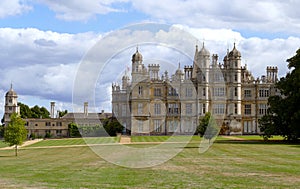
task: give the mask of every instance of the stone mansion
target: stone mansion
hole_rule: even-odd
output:
[[[200,50],[196,46],[194,58],[192,66],[184,66],[183,70],[179,67],[173,75],[169,76],[166,70],[160,77],[160,65],[156,64],[144,65],[142,55],[137,48],[136,52],[132,56],[132,60],[131,79],[126,72],[122,79],[122,84],[112,84],[112,113],[127,130],[132,135],[156,135],[183,134],[193,134],[201,118],[208,112],[221,121],[217,123],[221,126],[227,126],[227,133],[234,134],[258,134],[260,133],[258,120],[267,112],[268,105],[267,104],[268,97],[276,93],[275,85],[278,71],[277,67],[266,67],[266,74],[258,78],[254,78],[246,66],[241,66],[241,54],[237,49],[235,43],[230,53],[228,49],[223,59],[223,63],[218,63],[218,54],[212,54],[206,49],[204,43]]]

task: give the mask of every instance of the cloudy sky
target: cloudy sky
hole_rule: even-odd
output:
[[[204,42],[211,54],[217,53],[221,62],[228,47],[231,51],[234,41],[242,54],[242,63],[246,65],[256,78],[265,73],[265,66],[272,65],[279,67],[279,76],[284,76],[288,70],[286,64],[286,59],[294,55],[300,44],[300,13],[298,9],[300,1],[294,0],[231,1],[219,0],[204,1],[192,0],[187,1],[183,0],[146,1],[136,0],[67,0],[63,1],[53,0],[1,0],[0,5],[0,95],[2,99],[0,103],[0,117],[3,113],[4,97],[12,82],[14,90],[19,94],[19,101],[32,106],[36,104],[49,108],[50,101],[55,101],[58,109],[72,111],[72,101],[74,94],[74,86],[78,88],[76,81],[81,71],[87,73],[97,71],[97,82],[92,84],[80,83],[80,88],[84,89],[92,87],[97,98],[97,108],[110,111],[110,95],[109,89],[112,82],[117,82],[130,64],[131,55],[135,52],[136,45],[140,44],[139,48],[144,57],[145,62],[153,63],[158,62],[165,62],[164,68],[173,70],[178,62],[184,62],[181,64],[191,64],[187,58],[177,51],[165,46],[169,44],[173,47],[179,38],[183,40],[183,35],[173,31],[175,27],[180,29],[194,36],[197,40],[181,43],[188,55],[195,44]],[[147,28],[126,32],[123,28],[138,23],[150,23],[166,24],[170,27]],[[86,62],[91,51],[94,51],[104,64],[96,65],[88,70],[82,69],[82,64]]]

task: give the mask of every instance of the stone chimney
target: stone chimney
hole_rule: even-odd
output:
[[[88,102],[84,102],[84,116],[88,116]]]
[[[51,109],[50,110],[50,116],[51,118],[55,118],[54,112],[56,111],[54,111],[55,107],[55,102],[50,102]]]

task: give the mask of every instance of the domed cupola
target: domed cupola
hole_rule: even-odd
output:
[[[228,56],[231,57],[235,57],[233,58],[237,57],[241,57],[241,53],[236,49],[235,43],[234,42],[234,46],[231,52],[230,51]]]
[[[143,61],[143,57],[141,53],[139,53],[138,48],[137,46],[136,53],[135,52],[132,56],[132,62],[142,62]]]
[[[204,41],[203,44],[202,48],[199,52],[199,55],[202,56],[210,56],[210,52],[204,47]]]
[[[9,97],[17,97],[17,93],[13,90],[12,84],[11,83],[11,88],[10,89],[6,94],[5,96],[7,97],[11,96]]]

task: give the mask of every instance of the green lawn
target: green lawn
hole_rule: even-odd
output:
[[[43,140],[37,143],[32,144],[30,147],[37,147],[54,146],[61,146],[72,145],[76,145],[95,144],[110,143],[114,143],[118,142],[119,139],[116,137],[91,137],[89,138],[79,138],[61,139],[51,139]]]
[[[132,142],[162,142],[166,141],[171,142],[178,142],[191,141],[189,140],[196,141],[200,141],[201,138],[198,136],[132,136],[131,139]]]
[[[8,145],[9,144],[5,143],[1,140],[0,141],[0,148],[7,147]]]
[[[71,147],[59,148],[38,149],[26,147],[19,150],[19,156],[15,158],[13,150],[0,150],[0,184],[5,188],[296,188],[300,186],[300,145],[268,143],[255,141],[251,143],[241,141],[237,142],[233,142],[229,140],[218,140],[205,154],[199,154],[198,149],[199,143],[195,142],[189,144],[177,156],[163,164],[149,168],[135,169],[120,167],[107,162],[99,157],[88,147],[81,147],[75,146]],[[76,139],[67,139],[65,140],[59,140],[61,144],[66,144],[71,140],[74,144]],[[50,139],[34,145],[46,144]],[[148,147],[146,144],[138,147]],[[83,142],[76,141],[78,145]]]
[[[191,142],[198,142],[202,139],[199,136],[195,135],[191,136],[132,136],[131,138],[132,142],[160,142],[167,141],[169,138],[169,141],[174,142],[179,142],[184,141],[191,140]],[[240,136],[231,136],[231,137],[244,139],[247,140],[258,140],[262,141],[264,140],[261,136],[257,135],[244,135]],[[216,140],[218,141],[223,140],[232,140],[232,139],[221,136],[218,136]],[[275,137],[268,139],[272,141],[275,140],[283,140],[283,137],[279,136],[273,136]]]
[[[249,140],[263,140],[263,137],[262,137],[258,135],[243,135],[241,136],[235,136],[235,137],[244,139]],[[285,139],[281,136],[272,136],[274,137],[267,139],[270,140],[283,140]]]

